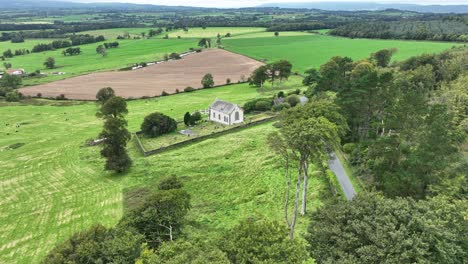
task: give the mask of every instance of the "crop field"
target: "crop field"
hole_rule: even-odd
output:
[[[114,70],[133,65],[134,63],[147,62],[163,59],[164,54],[175,52],[183,52],[197,46],[196,40],[182,40],[142,39],[138,40],[121,40],[118,48],[107,50],[108,54],[105,58],[96,52],[96,47],[102,43],[89,44],[80,46],[82,54],[75,56],[64,56],[61,49],[39,53],[35,53],[22,56],[16,56],[6,61],[12,63],[13,68],[23,68],[29,72],[40,70],[48,75],[47,77],[30,79],[25,79],[23,83],[29,85],[44,83],[93,72]],[[49,56],[55,58],[56,64],[56,69],[45,69],[44,62]],[[65,72],[65,75],[52,75],[51,72]]]
[[[133,186],[148,185],[158,181],[163,177],[174,175],[181,176],[192,198],[193,207],[188,217],[191,224],[185,232],[190,236],[205,236],[208,229],[211,237],[234,225],[241,219],[251,216],[262,216],[278,220],[282,219],[284,175],[280,165],[266,145],[266,136],[274,129],[271,124],[266,124],[143,159],[132,140],[128,145],[135,166],[125,175],[114,175],[103,170],[103,161],[99,154],[99,147],[82,147],[86,139],[97,137],[103,122],[94,116],[97,109],[95,103],[63,102],[35,100],[21,103],[0,103],[0,212],[0,263],[38,263],[55,244],[66,239],[75,232],[99,223],[109,226],[116,224],[122,214],[122,199],[124,190]],[[250,99],[270,95],[276,91],[259,94],[256,89],[244,84],[240,84],[153,99],[129,101],[129,131],[137,131],[144,117],[151,112],[160,111],[179,120],[185,112],[206,108],[216,97],[242,104]],[[327,184],[320,179],[311,179],[310,198],[312,208],[320,205],[320,192]],[[306,219],[300,218],[298,233],[305,232]]]
[[[251,72],[263,64],[262,63],[244,56],[233,53],[220,49],[210,49],[202,52],[190,55],[178,60],[166,62],[137,70],[129,71],[95,73],[32,87],[28,87],[20,89],[23,94],[34,96],[41,92],[43,97],[55,97],[63,94],[70,99],[79,99],[94,100],[97,92],[104,87],[112,87],[116,92],[116,94],[126,98],[139,98],[144,96],[149,97],[159,96],[163,92],[170,93],[174,93],[187,87],[202,88],[201,80],[205,74],[210,73],[213,75],[215,85],[224,85],[229,78],[234,84],[242,79],[250,76]]]
[[[436,53],[460,44],[439,42],[421,41],[388,40],[360,39],[352,39],[316,34],[312,34],[301,36],[281,36],[281,32],[279,37],[268,37],[256,38],[254,33],[249,38],[229,39],[224,39],[223,44],[226,49],[261,60],[266,59],[270,62],[282,59],[288,59],[293,65],[295,71],[303,72],[310,68],[317,68],[334,56],[348,56],[356,60],[366,58],[373,52],[387,48],[397,48],[398,52],[393,57],[395,61],[399,61],[415,55],[426,53]]]

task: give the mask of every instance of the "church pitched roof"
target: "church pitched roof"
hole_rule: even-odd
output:
[[[215,102],[214,101],[210,107],[210,109],[226,114],[231,114],[238,106],[238,105],[217,99]]]

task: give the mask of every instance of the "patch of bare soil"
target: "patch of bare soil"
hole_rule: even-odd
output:
[[[36,96],[39,92],[44,97],[55,97],[63,94],[69,99],[95,100],[95,96],[98,90],[104,87],[112,87],[115,91],[117,95],[127,98],[139,98],[145,96],[151,97],[160,95],[164,91],[170,94],[175,93],[177,88],[182,92],[184,88],[189,86],[195,88],[202,88],[201,81],[202,77],[207,73],[211,73],[214,77],[215,85],[225,85],[228,78],[234,83],[240,81],[243,75],[246,79],[257,68],[263,64],[253,59],[227,51],[220,49],[210,49],[202,52],[187,56],[180,60],[172,61],[146,67],[139,70],[119,72],[118,71],[95,73],[71,78],[46,84],[29,87],[21,88],[20,92],[25,95]]]

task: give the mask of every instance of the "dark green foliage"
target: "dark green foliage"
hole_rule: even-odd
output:
[[[315,69],[310,69],[305,72],[306,75],[304,79],[303,80],[303,85],[310,86],[313,84],[316,84],[320,79],[320,73]]]
[[[288,109],[292,106],[289,105],[289,103],[281,103],[277,105],[275,105],[272,107],[272,111],[277,112],[278,112],[284,109]]]
[[[8,58],[12,58],[14,55],[12,51],[10,50],[12,49],[9,49],[4,52],[3,53],[3,57]]]
[[[161,113],[156,112],[146,116],[141,126],[141,129],[144,134],[150,137],[155,137],[175,131],[177,128],[177,122],[172,118]]]
[[[214,86],[214,80],[212,74],[209,73],[205,75],[204,76],[201,81],[201,83],[203,86],[203,88],[210,88]]]
[[[202,120],[202,116],[200,112],[196,112],[192,115],[191,116],[190,121],[190,125],[195,125],[198,121]]]
[[[462,201],[451,201],[441,198],[417,202],[411,199],[387,199],[377,194],[366,194],[355,197],[351,202],[337,201],[319,209],[312,217],[312,223],[309,228],[307,239],[309,243],[311,256],[319,263],[463,263],[468,256],[465,234],[467,230],[463,214],[467,209],[467,204]]]
[[[353,23],[347,24],[332,30],[328,33],[335,35],[344,36],[354,38],[369,38],[392,39],[405,39],[426,40],[449,41],[468,41],[468,26],[466,22],[449,19],[434,20],[422,21],[406,21],[378,22],[374,21],[371,23],[367,22],[363,23]]]
[[[211,39],[207,38],[203,38],[198,42],[198,46],[204,48],[210,48],[211,46]]]
[[[191,118],[191,114],[188,112],[186,112],[184,116],[184,124],[187,126],[191,125],[190,124]]]
[[[260,100],[255,103],[255,107],[254,110],[259,111],[267,111],[271,109],[272,105],[273,104],[269,101],[265,100]]]
[[[157,254],[153,251],[143,251],[142,256],[140,259],[143,263],[148,264],[170,263],[173,264],[185,264],[189,263],[194,264],[204,264],[208,263],[213,264],[228,264],[230,263],[226,256],[226,254],[219,249],[213,241],[206,241],[202,239],[196,240],[192,239],[190,240],[181,240],[163,243],[160,248],[158,248]]]
[[[122,228],[135,228],[140,234],[144,235],[146,242],[153,248],[157,248],[163,241],[170,241],[177,238],[180,234],[184,219],[190,208],[190,195],[185,191],[181,189],[173,189],[169,190],[161,190],[147,196],[143,205],[126,214],[123,218],[119,225]]]
[[[300,100],[298,96],[299,95],[294,94],[293,95],[289,95],[286,99],[286,101],[291,107],[295,107],[296,105],[300,104]]]
[[[18,91],[14,90],[13,91],[7,92],[5,96],[6,101],[11,102],[16,102],[20,101],[21,97],[21,95]]]
[[[130,229],[113,229],[109,230],[100,225],[96,225],[88,230],[74,234],[70,239],[56,246],[41,263],[48,264],[77,263],[133,263],[139,256],[141,249],[141,244],[144,238]]]
[[[110,96],[105,102],[102,106],[100,110],[100,114],[104,116],[121,117],[122,117],[128,113],[127,105],[126,101],[122,97],[116,96]],[[111,93],[110,91],[106,89],[106,93]]]
[[[13,64],[5,62],[4,64],[3,62],[3,64],[5,68],[5,69],[9,69],[13,66],[11,65]]]
[[[191,87],[186,87],[185,89],[184,87],[184,92],[191,92],[197,90],[195,88]]]
[[[278,91],[277,97],[280,98],[284,98],[285,96],[285,95],[284,91],[280,91],[279,93]]]
[[[0,80],[0,87],[9,88],[15,89],[22,85],[22,79],[20,76],[16,75],[4,74],[2,78]]]
[[[169,59],[177,60],[182,58],[181,57],[180,54],[174,52],[169,54]]]
[[[107,49],[118,48],[119,46],[119,42],[115,41],[115,42],[104,43],[104,47]]]
[[[273,104],[273,102],[271,99],[265,98],[260,98],[252,100],[244,104],[243,108],[245,112],[246,113],[250,113],[253,111],[266,111],[270,110]]]
[[[250,85],[254,85],[258,87],[262,87],[265,81],[267,81],[269,77],[268,72],[268,67],[265,65],[263,65],[256,69],[251,75],[249,79],[249,83]]]
[[[99,45],[98,47],[97,45],[96,52],[104,57],[107,56],[107,52],[106,48],[102,45]]]
[[[54,69],[55,67],[55,59],[51,57],[49,57],[49,59],[48,57],[44,63],[44,66],[46,66],[46,68],[50,69]]]
[[[396,51],[396,49],[383,49],[371,54],[371,60],[374,61],[377,66],[382,67],[387,67],[389,64],[393,55]]]
[[[124,117],[128,112],[126,102],[122,97],[112,96],[103,103],[99,112],[98,115],[104,118],[104,128],[100,135],[100,137],[104,139],[104,146],[101,151],[101,155],[106,158],[106,162],[105,169],[114,171],[119,173],[127,170],[132,165],[132,161],[128,155],[126,148],[126,144],[130,140],[131,136],[130,132],[127,129],[127,123]]]
[[[305,248],[298,240],[290,240],[288,237],[288,231],[285,226],[276,222],[245,220],[225,234],[219,242],[219,247],[227,256],[231,263],[300,263],[308,258]]]
[[[159,183],[158,188],[160,190],[166,190],[181,189],[183,188],[183,184],[178,177],[174,176],[170,176],[170,177],[164,179]]]
[[[103,149],[101,151],[101,155],[106,158],[106,162],[105,169],[114,171],[120,173],[125,171],[133,164],[126,150],[126,143],[130,140],[131,136],[129,132],[126,127],[127,123],[122,117],[106,116],[105,119],[104,126],[103,130],[100,135],[101,138],[105,138],[104,145]]]
[[[109,100],[111,98],[115,96],[115,92],[111,87],[107,87],[105,88],[101,88],[96,95],[96,97],[97,101],[101,104],[103,104]]]
[[[65,56],[72,56],[81,54],[81,48],[79,47],[75,48],[68,48],[66,49],[61,53]]]

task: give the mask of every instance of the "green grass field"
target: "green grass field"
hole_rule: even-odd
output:
[[[266,136],[274,129],[271,124],[266,124],[157,155],[145,158],[138,152],[134,141],[130,142],[129,149],[134,165],[126,175],[113,175],[103,170],[103,162],[99,154],[99,147],[81,147],[86,140],[97,136],[103,123],[95,117],[96,107],[95,103],[59,102],[39,100],[24,104],[0,102],[0,212],[0,263],[38,263],[55,244],[70,237],[74,232],[85,229],[96,223],[112,226],[117,223],[122,214],[122,199],[124,191],[134,186],[149,185],[169,175],[181,176],[188,192],[192,195],[193,207],[188,217],[191,224],[186,230],[188,236],[213,236],[234,225],[241,219],[251,216],[261,216],[282,221],[284,175],[280,165],[266,145]],[[185,112],[206,108],[216,97],[241,104],[250,99],[265,96],[277,91],[261,94],[247,85],[241,84],[146,100],[129,101],[129,130],[137,131],[145,115],[159,110],[179,120]],[[326,190],[326,183],[321,179],[311,179],[310,190],[311,208],[320,205],[319,191]],[[306,219],[300,218],[298,233],[305,232]],[[8,147],[19,143],[25,144],[15,150]],[[68,106],[57,106],[61,104],[71,104]]]
[[[153,28],[146,27],[144,28],[121,28],[105,29],[101,30],[85,31],[78,33],[81,34],[89,34],[95,36],[103,35],[107,40],[115,40],[119,35],[124,37],[124,33],[129,33],[131,38],[136,37],[142,37],[141,33],[144,32],[147,36],[148,32]]]
[[[121,40],[119,48],[111,49],[108,50],[108,55],[104,57],[96,53],[96,48],[100,43],[89,44],[80,46],[83,54],[76,56],[66,56],[62,55],[62,49],[14,57],[6,61],[12,63],[13,68],[24,68],[27,72],[32,72],[38,69],[45,73],[49,73],[58,71],[67,73],[64,75],[50,75],[46,77],[33,79],[27,79],[22,83],[26,85],[31,85],[53,81],[93,72],[114,70],[132,65],[135,63],[148,62],[162,59],[165,53],[189,51],[189,48],[197,46],[197,42],[193,40],[181,40],[143,39],[138,40]],[[49,57],[53,57],[56,61],[56,69],[46,69],[43,63]]]
[[[26,42],[20,43],[13,43],[10,41],[4,41],[0,42],[0,56],[4,54],[2,53],[10,48],[14,54],[15,50],[22,49],[27,49],[31,50],[35,45],[42,43],[49,43],[55,40],[53,39],[28,39],[24,41]],[[1,68],[4,65],[0,65]]]
[[[299,36],[283,36],[281,32],[279,37],[267,37],[255,38],[253,33],[250,38],[228,39],[223,39],[223,44],[226,49],[252,57],[256,59],[266,59],[270,62],[285,59],[290,60],[296,71],[303,72],[310,68],[316,68],[327,61],[334,56],[348,56],[356,60],[366,58],[373,52],[387,48],[397,48],[399,52],[394,55],[394,60],[399,61],[418,54],[439,52],[449,48],[461,44],[439,42],[419,41],[383,40],[359,39],[353,39],[314,34]]]
[[[267,29],[263,28],[255,27],[208,27],[204,29],[202,28],[189,28],[187,32],[180,30],[172,31],[168,32],[169,38],[176,38],[179,36],[182,38],[215,38],[219,34],[224,37],[227,33],[231,33],[232,37],[250,34],[254,33],[263,32]],[[165,35],[167,33],[162,33],[161,37]]]

